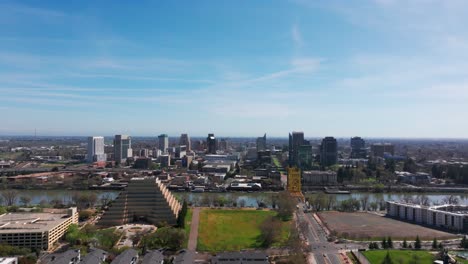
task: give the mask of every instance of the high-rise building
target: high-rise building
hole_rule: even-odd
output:
[[[310,145],[300,145],[298,151],[298,167],[302,170],[308,170],[312,169],[313,157],[312,146]]]
[[[114,159],[115,161],[120,163],[124,162],[129,158],[133,156],[131,145],[131,137],[127,135],[115,135],[114,142]]]
[[[294,166],[298,164],[298,151],[300,146],[305,144],[304,143],[304,133],[302,132],[292,132],[292,135],[290,132],[289,137],[289,160],[290,166]]]
[[[351,149],[351,158],[366,158],[367,153],[365,147],[365,140],[360,137],[352,137],[350,141]]]
[[[371,145],[371,149],[372,155],[376,157],[380,157],[384,158],[386,154],[389,155],[394,155],[394,145],[389,143],[377,143]]]
[[[257,152],[266,150],[267,148],[266,139],[266,135],[265,133],[263,137],[258,137],[256,141],[256,144]]]
[[[324,168],[325,167],[331,166],[337,163],[338,159],[337,146],[337,140],[333,137],[325,137],[322,141],[320,148],[320,158],[321,164]]]
[[[104,137],[88,137],[87,154],[87,160],[89,163],[106,161],[107,156],[106,155],[104,151]]]
[[[182,145],[186,146],[186,149],[189,153],[191,150],[191,141],[189,136],[187,135],[189,134],[181,134],[179,142],[179,145],[183,146]]]
[[[160,149],[162,153],[167,153],[167,150],[169,146],[169,139],[167,134],[162,134],[158,136],[158,143],[159,149]]]
[[[217,150],[226,151],[228,150],[229,146],[229,139],[225,138],[223,138],[219,141],[216,141],[217,145]]]
[[[207,153],[212,154],[216,154],[217,148],[217,141],[214,135],[214,134],[209,133],[207,139]]]

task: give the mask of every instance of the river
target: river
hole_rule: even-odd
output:
[[[219,197],[223,197],[229,201],[236,201],[237,204],[244,203],[246,207],[253,206],[257,206],[257,202],[260,201],[271,207],[272,196],[276,193],[268,192],[247,193],[241,192],[213,193],[192,193],[174,192],[173,194],[180,200],[186,200],[191,203],[195,204],[199,204],[204,201],[213,200]],[[104,196],[109,196],[113,199],[120,193],[117,191],[100,191],[94,190],[90,191],[60,190],[18,190],[18,199],[16,199],[16,203],[20,206],[20,197],[25,196],[30,198],[31,200],[30,204],[50,203],[51,201],[56,200],[62,201],[65,204],[69,203],[73,194],[77,192],[86,193],[97,193],[98,199]],[[416,198],[424,194],[422,193],[370,193],[356,192],[351,194],[329,194],[336,197],[336,201],[340,201],[351,198],[359,199],[365,195],[369,196],[369,202],[384,200],[391,200],[400,201],[406,197]],[[453,195],[459,199],[460,204],[468,204],[468,195],[457,193],[424,193],[426,195],[431,203],[442,203],[442,200],[449,195]]]

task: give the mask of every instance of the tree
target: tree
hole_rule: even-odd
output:
[[[239,205],[241,208],[245,207],[246,203],[245,199],[240,199],[239,201]]]
[[[21,196],[20,198],[20,202],[23,206],[27,207],[31,201],[31,198],[28,196]]]
[[[421,249],[422,245],[421,246],[421,241],[419,237],[420,236],[417,236],[414,244],[414,248],[417,249]]]
[[[164,228],[159,228],[156,232],[142,238],[140,245],[142,245],[146,248],[152,250],[152,249],[167,248],[171,250],[179,250],[182,246],[185,239],[185,232],[180,229],[169,227],[162,227]]]
[[[276,242],[277,242],[279,237],[281,233],[281,221],[279,220],[275,217],[269,217],[263,221],[260,225],[260,233],[259,240],[261,243],[263,247],[267,248],[269,247]]]
[[[432,249],[437,249],[438,245],[437,239],[435,238],[434,237],[432,244]]]
[[[381,246],[383,249],[387,249],[388,247],[387,241],[385,237],[382,239]]]
[[[393,264],[393,262],[390,255],[388,251],[387,252],[387,253],[383,261],[382,260],[382,264]]]
[[[404,238],[402,245],[403,248],[407,248],[408,246],[406,238]]]
[[[7,206],[11,206],[15,205],[17,198],[19,193],[15,190],[6,190],[2,192],[3,199],[4,199]]]
[[[183,204],[178,216],[177,222],[177,226],[180,228],[184,228],[185,224],[185,218],[188,210],[187,205],[187,203],[185,199],[183,203]]]
[[[451,195],[447,195],[449,196],[444,197],[442,200],[443,203],[453,205],[458,205],[459,203],[459,198],[457,196]]]
[[[291,196],[289,192],[285,191],[283,191],[279,193],[280,198],[278,202],[278,216],[281,220],[286,221],[291,219],[294,211],[295,209],[296,204],[293,197]]]
[[[362,210],[367,211],[368,207],[369,200],[369,196],[370,195],[366,194],[362,196],[361,195],[360,200]]]
[[[389,236],[387,239],[387,247],[391,249],[393,248],[393,242],[391,237]]]
[[[100,201],[101,205],[103,208],[109,206],[112,201],[112,195],[110,193],[106,193],[104,194],[100,197]]]
[[[467,241],[466,236],[463,236],[462,241],[461,239],[460,247],[466,249],[468,248],[468,239]]]

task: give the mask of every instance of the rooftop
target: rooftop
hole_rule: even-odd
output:
[[[64,209],[59,211],[55,211],[48,213],[9,213],[0,215],[0,233],[19,233],[42,232],[47,231],[55,227],[61,223],[70,216],[66,212]]]

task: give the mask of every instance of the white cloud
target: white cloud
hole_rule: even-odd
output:
[[[294,24],[291,29],[291,34],[293,42],[295,47],[298,48],[302,47],[304,44],[303,38],[298,25],[296,24]]]

